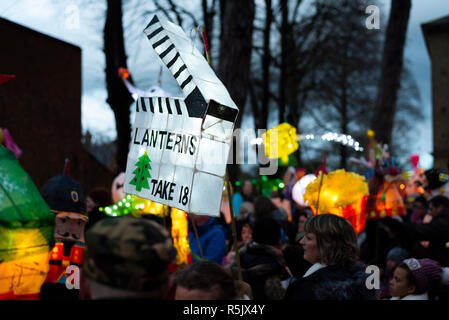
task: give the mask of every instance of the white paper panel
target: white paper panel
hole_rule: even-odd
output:
[[[208,215],[219,217],[219,211],[223,186],[223,179],[205,173],[199,172],[194,173],[194,179],[192,189],[191,205],[191,209],[190,209],[192,213]]]
[[[223,177],[225,175],[225,171],[226,167],[222,163],[226,163],[229,152],[229,145],[221,142],[215,141],[208,139],[202,138],[200,144],[199,152],[196,167],[198,171],[202,171],[213,174]]]
[[[232,135],[234,123],[228,121],[220,119],[210,115],[206,115],[205,120],[202,127],[203,129],[203,134],[207,134],[212,136],[216,138],[221,141],[229,142]]]

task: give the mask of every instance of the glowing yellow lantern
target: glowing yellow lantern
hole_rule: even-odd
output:
[[[152,214],[162,218],[168,215],[169,208],[165,205],[146,199],[135,196],[132,196],[132,201],[130,214],[136,217],[142,217],[143,215]]]
[[[262,134],[262,139],[265,146],[265,152],[267,157],[271,159],[276,159],[280,158],[283,163],[288,163],[288,155],[289,155],[296,151],[299,147],[296,128],[291,125],[287,123],[283,123],[266,131],[266,133]]]
[[[0,233],[2,233],[2,238],[7,238],[11,241],[7,244],[11,248],[15,248],[5,257],[1,256],[4,260],[0,264],[0,300],[9,299],[39,299],[40,288],[44,281],[49,269],[49,254],[50,248],[48,244],[48,239],[52,234],[53,228],[40,229],[36,228],[26,229],[28,228],[12,229],[0,227]],[[3,251],[6,248],[2,246]]]
[[[364,177],[352,172],[346,172],[343,168],[323,175],[321,171],[319,175],[313,182],[308,184],[303,200],[307,201],[312,210],[315,215],[330,213],[347,219],[352,225],[358,234],[364,229],[365,223],[365,209],[368,193],[369,195],[368,185]]]
[[[177,264],[188,264],[192,263],[192,258],[190,249],[189,245],[188,232],[188,224],[187,213],[183,211],[176,208],[172,208],[171,213],[172,227],[171,232],[173,240],[173,244],[177,251]]]

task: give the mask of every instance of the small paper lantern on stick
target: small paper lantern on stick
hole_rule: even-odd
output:
[[[298,142],[299,138],[297,134],[296,128],[291,125],[287,123],[283,123],[268,130],[266,133],[262,134],[262,138],[265,148],[265,152],[267,157],[271,159],[276,159],[280,158],[284,163],[288,163],[288,156],[294,152],[299,148]]]
[[[352,172],[347,172],[342,169],[325,174],[321,171],[316,179],[308,185],[303,199],[307,201],[314,214],[324,214],[328,213],[337,215],[346,219],[351,223],[357,233],[359,233],[364,229],[365,223],[365,209],[367,197],[369,193],[368,189],[368,185],[364,177]]]

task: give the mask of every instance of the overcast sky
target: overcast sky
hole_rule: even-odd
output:
[[[88,130],[111,138],[115,137],[115,127],[113,113],[105,102],[106,96],[104,80],[104,56],[102,50],[105,5],[104,1],[92,1],[88,6],[80,4],[87,2],[79,0],[1,0],[0,5],[0,16],[38,31],[82,47],[82,75],[83,83],[82,106],[82,124],[83,130]],[[419,132],[420,141],[411,147],[410,153],[419,153],[421,157],[421,165],[427,168],[432,165],[429,153],[432,151],[431,92],[431,84],[430,61],[426,48],[421,28],[421,24],[444,16],[449,15],[449,0],[412,0],[412,8],[408,28],[405,56],[414,75],[420,92],[425,119],[415,127]],[[146,89],[156,84],[160,67],[142,31],[149,19],[141,14],[144,8],[140,6],[141,13],[131,10],[139,0],[130,0],[125,9],[126,14],[124,21],[126,26],[132,19],[135,25],[136,16],[140,19],[143,27],[132,30],[126,34],[127,46],[131,47],[128,51],[128,66],[136,82],[141,89]],[[163,69],[162,88],[175,96],[181,94],[176,83],[167,70]],[[385,14],[380,17],[387,22],[390,0],[385,0]],[[77,10],[79,11],[79,26],[74,18]]]

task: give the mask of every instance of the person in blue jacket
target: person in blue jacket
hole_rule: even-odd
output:
[[[202,260],[207,260],[214,261],[222,266],[222,261],[226,251],[226,241],[225,232],[223,228],[215,218],[209,216],[192,214],[189,226],[189,243],[194,262]],[[191,222],[195,223],[198,235],[198,241],[196,238],[194,230]]]

